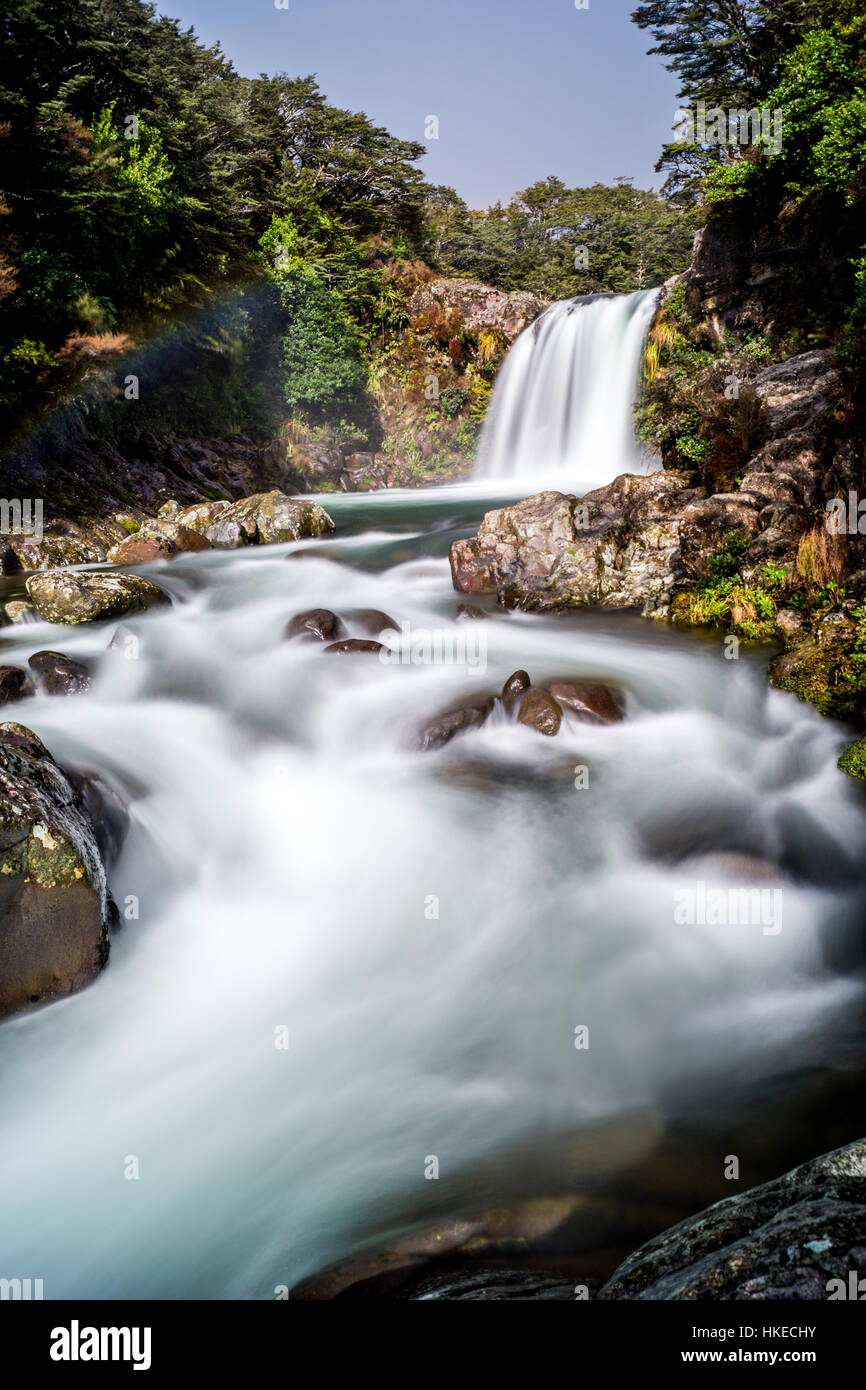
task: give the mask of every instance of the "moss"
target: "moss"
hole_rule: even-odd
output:
[[[866,735],[847,747],[840,756],[837,763],[839,769],[858,779],[866,781]]]
[[[851,663],[849,650],[844,646],[823,647],[808,639],[779,657],[771,669],[771,681],[774,686],[812,704],[823,715],[842,720],[862,720],[866,687],[862,673]]]
[[[140,529],[141,523],[130,517],[119,517],[117,522],[130,534],[136,534]]]

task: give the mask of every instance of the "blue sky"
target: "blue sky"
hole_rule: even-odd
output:
[[[293,77],[316,73],[322,90],[335,105],[362,111],[400,137],[424,140],[426,116],[439,117],[439,139],[429,141],[422,167],[430,181],[453,185],[472,207],[483,207],[551,173],[573,186],[630,174],[641,187],[659,187],[653,164],[674,123],[676,83],[659,58],[645,56],[652,39],[628,20],[636,0],[589,0],[589,9],[576,10],[574,0],[288,0],[289,9],[277,10],[273,0],[157,0],[159,10],[194,28],[204,43],[218,42],[239,71],[246,75],[284,71]]]

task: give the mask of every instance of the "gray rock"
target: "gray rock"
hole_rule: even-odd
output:
[[[680,1300],[827,1299],[839,1288],[829,1283],[840,1279],[846,1287],[852,1271],[859,1277],[866,1275],[866,1140],[861,1140],[801,1165],[778,1179],[722,1201],[679,1224],[642,1246],[621,1265],[599,1294],[600,1299]]]

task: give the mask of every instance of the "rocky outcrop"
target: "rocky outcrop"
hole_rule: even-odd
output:
[[[40,616],[51,623],[72,624],[102,620],[144,610],[168,601],[162,590],[149,581],[139,576],[110,572],[52,571],[33,575],[27,581],[27,591]]]
[[[600,1299],[681,1300],[849,1299],[851,1275],[856,1283],[866,1275],[866,1140],[862,1140],[801,1165],[776,1180],[719,1202],[646,1243],[624,1262],[599,1293]]]
[[[537,295],[524,291],[504,291],[476,281],[443,278],[433,280],[418,287],[412,295],[409,306],[413,320],[420,327],[439,325],[444,314],[452,317],[455,325],[467,334],[499,333],[508,345],[548,307],[548,302]]]
[[[18,724],[0,723],[0,1017],[30,1004],[71,993],[84,987],[99,973],[108,956],[109,899],[94,824],[80,793],[34,733]]]
[[[513,506],[486,513],[476,537],[452,543],[450,555],[454,587],[464,593],[495,593],[504,606],[538,610],[594,605],[655,611],[669,603],[674,589],[684,579],[680,556],[679,523],[686,507],[706,497],[705,490],[691,486],[689,480],[671,473],[658,472],[647,477],[621,476],[608,486],[591,492],[581,499],[555,492],[544,492]]]
[[[244,545],[277,544],[309,537],[317,537],[335,531],[334,523],[320,505],[307,500],[290,499],[278,489],[265,494],[258,494],[242,499],[221,509],[210,524],[204,528],[204,534],[212,545],[223,548],[237,548]],[[194,530],[201,529],[191,521],[185,522]]]

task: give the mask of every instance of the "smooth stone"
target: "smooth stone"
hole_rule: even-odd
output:
[[[331,644],[324,649],[326,653],[342,654],[361,653],[378,653],[387,650],[380,642],[365,639],[349,638]]]
[[[547,683],[546,689],[560,705],[583,721],[588,722],[606,724],[621,722],[623,718],[622,707],[613,691],[608,687],[599,683],[559,680]]]
[[[523,696],[518,715],[518,722],[534,729],[545,736],[555,736],[559,731],[562,720],[562,709],[554,698],[545,690],[533,687]]]
[[[301,613],[292,618],[286,626],[285,633],[286,638],[322,642],[333,642],[347,635],[347,629],[338,615],[327,609],[312,609]]]
[[[91,669],[89,665],[58,652],[47,650],[42,650],[32,655],[28,662],[40,692],[51,696],[88,692],[91,687]]]

